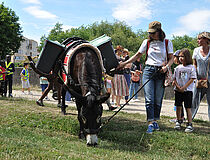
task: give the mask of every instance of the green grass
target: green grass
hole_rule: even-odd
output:
[[[41,87],[38,85],[31,85],[30,87],[32,91],[41,91]],[[22,89],[22,85],[13,85],[13,90],[21,90]]]
[[[34,101],[30,101],[16,98],[9,99],[0,97],[0,159],[52,159],[85,159],[96,160],[101,159],[110,160],[120,160],[124,159],[128,160],[145,159],[145,160],[152,159],[178,159],[193,159],[197,160],[202,159],[210,159],[210,127],[209,122],[199,120],[195,120],[194,124],[195,130],[193,133],[184,134],[184,128],[180,131],[173,130],[174,124],[170,123],[169,122],[170,117],[161,117],[160,126],[162,130],[151,135],[145,134],[147,127],[145,119],[145,115],[136,114],[120,113],[102,129],[99,135],[99,145],[96,147],[87,147],[84,140],[79,140],[77,136],[79,125],[77,120],[76,109],[73,107],[68,107],[67,110],[68,115],[66,116],[61,115],[56,105],[48,104],[44,107],[37,106]],[[110,117],[113,113],[113,112],[104,111],[102,120],[104,121]]]

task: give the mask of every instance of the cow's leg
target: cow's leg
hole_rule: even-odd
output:
[[[67,105],[65,103],[65,99],[66,91],[64,87],[63,86],[61,92],[62,96],[62,100],[61,98],[62,101],[60,102],[61,104],[61,114],[62,112],[65,116],[66,114],[66,109]]]
[[[84,120],[85,122],[84,116],[83,118],[81,113],[82,105],[79,101],[78,103],[78,101],[76,98],[76,104],[78,112],[78,119],[80,127],[79,134],[78,135],[79,139],[85,139],[84,124]]]

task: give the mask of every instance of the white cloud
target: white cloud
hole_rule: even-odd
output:
[[[210,29],[210,10],[194,10],[186,15],[179,18],[178,23],[179,21],[180,27],[178,28],[176,28],[175,32],[172,34],[179,36],[181,36],[185,34],[189,34],[193,32],[209,31]]]
[[[111,0],[105,0],[110,3],[115,3],[117,6],[113,8],[113,11],[112,16],[117,19],[121,21],[124,21],[128,23],[129,24],[136,24],[140,23],[141,19],[143,18],[147,19],[151,18],[152,12],[150,8],[152,0]]]
[[[57,17],[57,16],[47,11],[39,9],[41,8],[37,6],[30,6],[32,7],[28,7],[24,9],[26,11],[30,14],[37,18],[44,19],[56,19]]]
[[[79,28],[75,26],[64,25],[62,26],[63,30],[64,31],[65,31],[72,28]]]
[[[24,3],[36,4],[40,4],[42,3],[38,0],[20,0]]]

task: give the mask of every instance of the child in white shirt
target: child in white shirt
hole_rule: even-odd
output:
[[[184,106],[186,110],[187,114],[187,117],[188,121],[187,126],[185,130],[185,132],[191,132],[193,131],[192,122],[192,113],[191,113],[193,89],[193,82],[196,78],[196,72],[195,68],[192,64],[192,59],[190,53],[191,52],[187,49],[182,49],[180,53],[179,52],[179,57],[180,65],[178,65],[175,69],[174,75],[175,91],[175,106],[177,106],[176,112],[177,118],[175,129],[181,129],[181,114],[182,104],[184,101]]]

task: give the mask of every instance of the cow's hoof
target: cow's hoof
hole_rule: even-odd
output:
[[[94,146],[94,147],[98,145],[98,138],[96,134],[89,134],[86,136],[87,146]]]
[[[84,132],[80,132],[78,136],[80,140],[81,139],[85,139],[85,135]]]
[[[113,111],[113,110],[117,109],[117,107],[111,106],[109,107],[109,111]]]
[[[57,105],[58,108],[61,108],[62,106],[61,102],[60,104],[59,102]]]
[[[44,100],[38,100],[37,99],[36,104],[40,106],[44,106],[43,101]]]
[[[64,109],[62,109],[61,112],[63,115],[66,115],[66,110]]]

